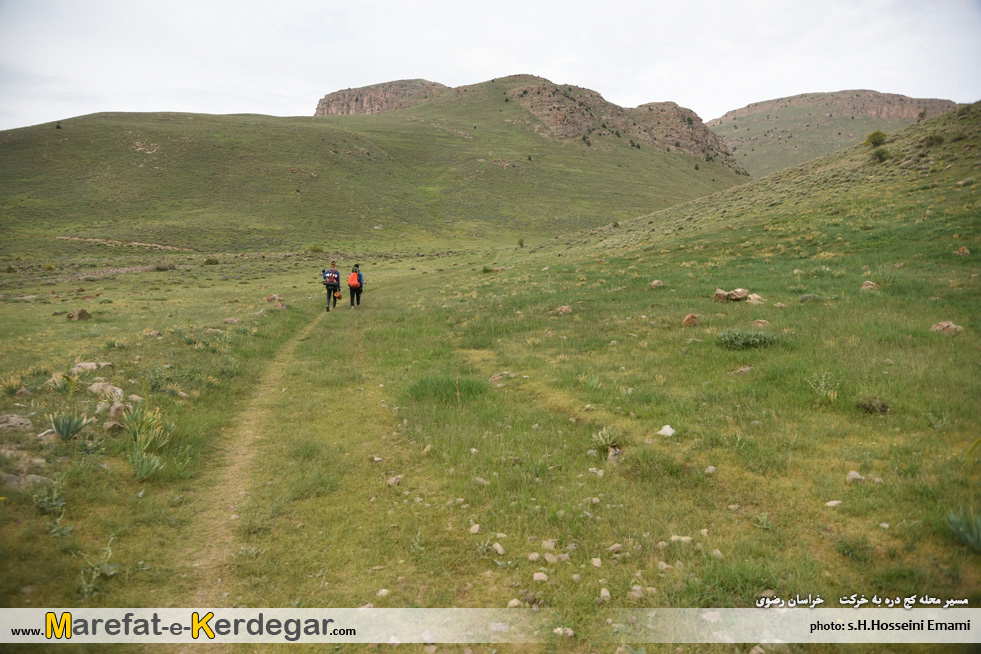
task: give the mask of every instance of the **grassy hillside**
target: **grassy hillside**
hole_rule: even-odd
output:
[[[860,143],[869,132],[876,130],[892,133],[908,126],[925,116],[931,118],[956,108],[956,104],[950,101],[919,99],[870,91],[844,91],[833,93],[813,93],[756,103],[707,122],[708,126],[717,134],[725,138],[739,164],[757,178],[782,169],[795,166],[828,153]]]
[[[217,116],[166,114],[101,114],[0,133],[0,252],[6,257],[70,251],[60,236],[159,244],[202,252],[294,250],[316,245],[332,251],[399,251],[408,242],[432,246],[436,241],[513,243],[623,219],[719,190],[746,179],[720,165],[673,152],[636,147],[612,135],[602,143],[563,142],[535,133],[530,111],[491,84],[398,112],[375,115],[284,119],[255,116]],[[76,242],[71,247],[99,250]]]
[[[550,610],[540,644],[519,651],[611,651],[623,637],[609,609],[661,607],[751,607],[761,596],[821,595],[827,609],[851,594],[981,599],[981,544],[950,526],[981,519],[980,424],[981,196],[978,185],[981,106],[974,105],[898,132],[879,151],[858,147],[663,211],[535,243],[399,260],[364,258],[367,286],[361,308],[324,312],[318,262],[295,255],[220,258],[213,266],[188,253],[159,251],[162,269],[126,268],[81,273],[14,266],[0,278],[0,413],[26,416],[32,427],[3,432],[2,472],[15,477],[36,473],[53,481],[32,487],[5,487],[0,514],[0,594],[4,606],[538,607]],[[111,429],[109,396],[87,391],[98,376],[159,410],[162,442]],[[37,438],[59,413],[97,418],[76,436]],[[716,287],[759,293],[763,304],[712,301]],[[809,652],[854,652],[852,645],[793,646]],[[80,307],[93,313],[90,321],[70,323],[61,312]],[[947,647],[889,645],[890,651],[949,652]],[[78,361],[112,363],[98,370],[70,372]],[[940,321],[953,321],[962,331],[931,332]],[[732,648],[692,645],[691,651],[728,651]]]

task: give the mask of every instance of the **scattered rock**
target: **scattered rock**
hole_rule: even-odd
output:
[[[537,552],[533,552],[528,555],[528,557],[529,561],[533,562],[537,562],[541,557],[541,555]]]
[[[843,503],[840,501],[830,501],[825,504],[825,506],[833,508],[841,505]]]
[[[574,631],[567,627],[558,627],[553,630],[555,634],[566,637],[570,638],[574,636]]]
[[[623,547],[620,543],[616,543],[607,550],[614,554],[618,554],[622,551]]]
[[[730,375],[742,375],[746,374],[753,369],[749,366],[743,366],[739,368],[728,373]]]
[[[494,550],[499,556],[503,556],[505,552],[504,548],[500,543],[496,542],[491,545]]]
[[[758,319],[753,322],[752,325],[755,328],[766,328],[770,326],[770,322],[764,319]]]
[[[81,362],[72,367],[69,374],[76,375],[82,372],[98,370],[103,368],[112,367],[112,362]]]
[[[508,608],[518,608],[522,606],[522,602],[516,598],[512,598],[508,603]]]
[[[664,425],[657,433],[657,435],[667,437],[675,436],[676,432],[670,425]]]
[[[559,557],[551,553],[544,553],[544,557],[547,563],[551,565],[555,565],[559,561]]]
[[[67,314],[67,319],[71,321],[81,321],[88,320],[92,317],[90,313],[84,309],[78,309]]]
[[[568,305],[564,305],[566,306],[561,306],[556,309],[556,313],[561,314],[567,314],[572,312],[572,307]]]
[[[402,478],[403,480],[403,475],[395,475],[397,476],[390,477],[387,481],[388,485],[392,487],[400,485]]]
[[[866,291],[875,290],[879,287],[876,283],[870,280],[867,280],[862,283],[861,290]]]
[[[22,489],[39,484],[48,484],[55,483],[53,479],[33,474],[21,475],[14,475],[6,473],[2,473],[2,477],[3,483],[9,486]]]
[[[490,484],[491,483],[487,480],[480,477],[474,477],[474,482],[480,485],[486,486]]]
[[[597,557],[595,557],[591,559],[591,563],[594,567],[598,568],[601,567],[602,563],[601,559]]]
[[[750,294],[747,289],[738,288],[728,292],[720,288],[717,288],[713,298],[717,302],[737,302],[747,300]]]
[[[668,564],[663,561],[659,561],[658,564],[659,571],[664,572],[668,570],[672,569],[672,566]]]
[[[967,246],[963,246],[956,251],[955,250],[955,254],[961,256],[967,256],[972,254],[970,250]]]
[[[761,296],[757,294],[750,294],[746,300],[748,304],[757,305],[766,304],[766,299]]]
[[[230,317],[232,318],[228,318],[223,321],[227,324],[237,324],[241,322],[241,318]]]
[[[31,394],[30,390],[25,387],[22,387],[16,391],[15,396],[18,397],[26,397],[31,395]]]
[[[533,580],[536,582],[547,582],[549,578],[547,574],[542,572],[535,572],[533,575]]]
[[[716,472],[716,468],[717,467],[709,465],[704,471],[705,475],[709,476],[715,473]]]
[[[17,429],[30,430],[32,429],[32,424],[30,420],[13,414],[6,414],[4,415],[0,415],[0,432],[4,431]]]
[[[470,527],[469,532],[472,534],[477,534],[480,532],[481,528],[480,524],[475,524]]]
[[[682,322],[682,327],[691,327],[695,326],[699,324],[699,318],[697,314],[692,313],[685,316]]]
[[[719,549],[715,549],[711,554],[714,558],[721,559],[723,558],[723,555]]]
[[[598,601],[599,604],[606,604],[611,599],[611,595],[608,589],[604,587],[601,589],[600,594]]]
[[[269,302],[281,302],[285,299],[282,295],[278,294],[274,294],[266,297],[266,301]]]
[[[650,287],[653,288],[660,288],[664,287],[664,282],[661,280],[655,280],[650,283]]]
[[[554,550],[556,546],[556,540],[543,540],[541,543],[542,548],[546,550]]]
[[[727,508],[732,511],[739,511],[741,507],[741,505],[737,504],[729,504]]]
[[[865,482],[865,477],[858,472],[853,470],[849,471],[846,477],[846,482],[850,483],[859,482]]]
[[[92,384],[88,388],[89,392],[97,395],[106,393],[118,398],[123,398],[123,390],[107,382],[97,382]]]
[[[386,597],[391,592],[387,589],[383,588],[377,592],[377,596],[381,598]]]
[[[786,305],[780,302],[773,304],[774,308],[782,309],[787,307],[786,306]]]
[[[132,409],[132,405],[125,404],[118,402],[114,402],[109,409],[108,415],[107,417],[110,422],[120,422],[124,414]]]
[[[683,544],[689,544],[692,542],[692,538],[688,536],[671,535],[670,542],[679,542]]]
[[[930,329],[931,332],[951,333],[952,334],[962,332],[964,328],[950,321],[943,321],[934,324]]]
[[[128,396],[127,397],[128,400],[134,403],[139,403],[143,402],[143,398],[141,396],[134,394],[132,394]]]

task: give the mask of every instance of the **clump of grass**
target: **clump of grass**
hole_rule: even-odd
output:
[[[771,333],[760,331],[751,331],[733,328],[725,330],[717,335],[717,343],[724,348],[734,350],[752,349],[757,348],[768,347],[776,343],[776,339]]]
[[[204,265],[217,265],[219,264],[219,260],[215,257],[208,257],[203,261]]]
[[[968,512],[964,508],[958,513],[951,513],[948,517],[948,523],[950,528],[958,539],[970,548],[973,552],[981,552],[981,515],[973,511]]]
[[[105,347],[108,349],[123,349],[127,346],[123,342],[113,339],[107,339],[105,342]]]
[[[621,429],[614,425],[607,425],[593,435],[591,441],[594,446],[603,451],[608,451],[622,448],[623,444],[623,434]]]
[[[45,384],[54,391],[62,395],[69,396],[78,392],[80,385],[79,378],[75,375],[69,375],[57,373]]]
[[[891,407],[890,404],[881,398],[869,395],[858,399],[855,406],[862,411],[869,414],[883,414],[888,413]]]
[[[50,422],[52,430],[64,441],[68,441],[78,434],[82,429],[93,421],[85,415],[79,416],[73,413],[58,412],[47,416]]]
[[[476,397],[484,392],[488,386],[482,380],[467,376],[459,377],[454,377],[446,375],[429,375],[422,378],[409,388],[409,394],[413,399],[455,403],[459,400],[468,400]]]
[[[22,386],[22,380],[19,374],[11,373],[0,378],[0,390],[2,390],[3,394],[9,397],[13,397]]]

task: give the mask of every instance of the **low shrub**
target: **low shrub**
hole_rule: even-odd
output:
[[[772,334],[762,331],[752,331],[733,328],[724,331],[717,335],[717,343],[726,349],[737,350],[767,347],[776,343],[776,339]]]

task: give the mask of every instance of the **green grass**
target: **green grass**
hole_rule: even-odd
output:
[[[5,606],[126,606],[159,605],[280,606],[505,607],[512,598],[556,609],[577,635],[572,648],[586,652],[606,627],[595,611],[601,587],[610,589],[612,607],[751,607],[763,593],[821,595],[829,607],[851,593],[981,598],[978,556],[950,530],[977,514],[979,377],[976,363],[981,285],[976,258],[953,254],[962,244],[980,253],[978,187],[959,183],[973,174],[981,135],[981,109],[974,107],[904,132],[889,145],[895,157],[874,165],[861,147],[691,203],[529,248],[484,246],[433,257],[360,259],[368,283],[361,309],[324,313],[319,261],[300,255],[231,257],[216,266],[177,252],[170,270],[100,271],[84,254],[57,263],[93,281],[34,266],[3,279],[0,376],[19,376],[30,397],[0,396],[0,413],[99,415],[74,441],[41,442],[29,432],[4,432],[4,446],[48,461],[38,472],[56,481],[38,491],[5,489],[0,514],[0,592]],[[169,439],[154,451],[164,467],[143,475],[130,464],[133,436],[103,429],[107,417],[87,385],[98,375],[138,396],[170,426]],[[753,334],[755,320],[769,320],[772,347],[725,349],[716,340],[730,329]],[[942,143],[943,167],[931,172],[916,168],[924,131],[968,136]],[[46,380],[82,361],[111,362],[60,391]],[[743,287],[766,298],[764,305],[713,302],[714,289]],[[94,318],[76,324],[53,312],[87,306]],[[867,412],[856,404],[869,396],[889,404],[888,413]],[[956,336],[929,332],[939,319],[966,327]],[[15,475],[19,462],[5,454],[2,471]],[[265,297],[279,293],[288,308],[278,311]],[[641,600],[626,598],[635,583],[646,589]],[[702,317],[694,328],[681,325],[690,312]],[[826,300],[800,303],[803,294],[821,295]],[[216,544],[216,560],[198,556]],[[847,483],[851,469],[867,481]],[[236,469],[236,453],[252,456]],[[668,423],[675,436],[656,435]]]

